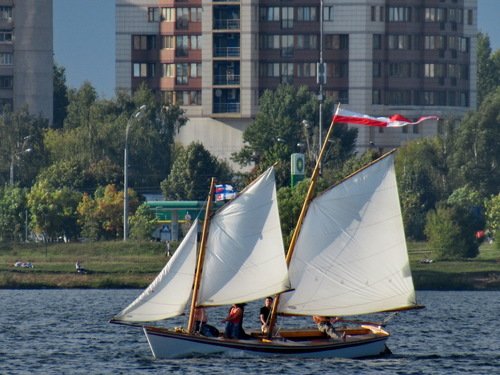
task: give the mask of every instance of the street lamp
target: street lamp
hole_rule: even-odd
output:
[[[31,136],[27,136],[23,138],[23,143],[21,144],[17,144],[19,151],[14,151],[11,156],[10,169],[10,177],[9,182],[11,187],[12,186],[14,185],[14,171],[15,161],[19,159],[22,154],[26,153],[30,153],[32,150],[32,148],[26,148],[27,141],[31,138]]]
[[[124,157],[124,191],[123,224],[123,240],[127,242],[128,236],[128,136],[130,127],[133,121],[139,117],[143,112],[147,105],[141,105],[137,111],[132,114],[127,123],[125,138]]]

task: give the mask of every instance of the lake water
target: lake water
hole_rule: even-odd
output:
[[[108,320],[134,299],[141,292],[137,290],[0,290],[0,374],[147,374],[170,373],[189,374],[238,373],[255,374],[432,374],[500,374],[500,326],[497,321],[500,310],[500,292],[445,292],[423,291],[417,293],[419,303],[426,305],[426,309],[401,313],[390,322],[387,328],[393,334],[387,343],[394,354],[385,358],[365,360],[268,358],[250,356],[231,356],[199,357],[170,360],[154,360],[142,331],[137,328],[108,324]],[[245,328],[257,327],[258,303],[247,306]],[[222,329],[221,319],[226,310],[209,310],[210,321]],[[185,318],[179,318],[173,325],[182,325]]]

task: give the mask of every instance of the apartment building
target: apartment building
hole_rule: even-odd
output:
[[[8,104],[15,110],[27,106],[30,113],[34,115],[41,115],[51,123],[53,116],[53,51],[52,0],[0,0],[0,107]]]
[[[272,89],[284,82],[297,86],[305,85],[318,94],[318,100],[328,95],[350,110],[380,116],[398,113],[412,119],[425,115],[459,116],[476,107],[476,58],[477,0],[211,0],[116,0],[116,75],[117,89],[132,91],[144,82],[160,96],[165,104],[177,103],[185,109],[190,120],[177,137],[183,144],[199,139],[212,153],[226,158],[242,146],[242,133],[257,113],[259,96],[265,89]],[[414,138],[437,134],[437,123],[418,127],[395,129],[360,128],[358,138],[358,148],[361,152],[368,147],[392,148]]]

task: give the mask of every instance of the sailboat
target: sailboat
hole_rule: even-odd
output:
[[[284,329],[275,327],[276,315],[312,316],[351,316],[418,308],[409,263],[398,196],[394,166],[394,153],[390,152],[313,199],[312,194],[319,161],[314,171],[311,184],[286,257],[284,250],[277,203],[274,169],[270,168],[260,176],[235,199],[224,206],[209,219],[214,181],[209,192],[201,242],[195,266],[197,220],[193,225],[174,255],[150,286],[131,304],[112,319],[113,323],[141,325],[154,357],[167,358],[227,352],[318,358],[326,357],[361,358],[381,355],[387,352],[386,342],[390,335],[380,322],[367,322],[339,328],[343,339],[332,339],[314,328]],[[222,337],[206,337],[192,332],[194,308],[250,302],[276,293],[271,320],[272,328],[268,336],[255,331],[246,339],[230,339]],[[144,324],[182,315],[191,298],[188,328],[167,328]],[[320,153],[321,158],[333,127],[333,120]]]

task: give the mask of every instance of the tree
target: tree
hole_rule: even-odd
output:
[[[478,245],[473,235],[464,232],[462,227],[457,219],[459,215],[457,211],[452,208],[445,205],[441,205],[434,210],[429,211],[425,227],[425,233],[428,239],[428,245],[438,259],[448,259],[471,258],[477,256],[478,252]]]
[[[153,232],[157,225],[157,221],[155,216],[146,204],[141,204],[138,208],[135,213],[130,219],[130,224],[131,238],[138,240],[146,240],[150,239]]]
[[[0,162],[0,167],[4,168],[0,177],[0,183],[6,183],[10,182],[10,169],[14,172],[14,183],[18,183],[22,186],[29,186],[39,170],[45,163],[45,154],[42,134],[47,127],[47,120],[29,114],[27,106],[12,112],[9,106],[6,106],[0,119]]]
[[[310,156],[308,161],[309,171],[314,164],[319,148],[316,142],[319,127],[317,122],[319,106],[315,95],[304,86],[298,89],[290,85],[280,85],[275,91],[266,90],[260,99],[259,110],[254,121],[245,131],[243,135],[244,146],[242,150],[232,155],[232,160],[242,165],[248,165],[255,163],[254,175],[258,174],[277,162],[276,173],[278,186],[289,185],[289,160],[292,153],[302,151],[306,151]],[[336,145],[330,155],[336,162],[340,163],[352,154],[357,131],[339,125],[334,132]],[[327,129],[331,119],[331,110],[333,106],[331,101],[326,101],[325,106],[323,129]],[[304,119],[310,125],[305,128]],[[323,162],[328,164],[328,157]],[[307,146],[306,150],[301,146]]]
[[[230,169],[224,161],[220,161],[206,150],[201,143],[191,143],[187,148],[179,147],[176,153],[176,158],[173,164],[171,172],[166,180],[161,183],[161,189],[166,199],[177,200],[206,200],[211,178],[214,177],[220,182],[225,182],[230,181],[231,173]]]
[[[34,184],[27,196],[27,203],[31,217],[31,228],[36,234],[43,235],[46,240],[50,239],[54,240],[58,237],[75,238],[79,232],[79,228],[77,224],[76,209],[81,197],[81,194],[66,187],[55,189],[51,187],[47,181],[43,180]]]
[[[500,248],[500,242],[497,236],[497,232],[500,227],[500,193],[492,196],[485,202],[485,206],[486,214],[485,212],[486,220],[486,227],[492,237],[495,238],[495,241],[497,248]]]
[[[115,185],[107,185],[106,187],[97,189],[93,197],[86,193],[83,195],[82,199],[77,208],[78,216],[78,222],[82,227],[82,235],[92,240],[107,239],[115,239],[123,235],[123,191],[118,191]],[[129,189],[129,208],[131,213],[135,212],[139,205],[139,201],[137,195],[133,190]]]
[[[26,203],[25,190],[18,187],[5,186],[4,188],[0,188],[0,240],[5,241],[20,241],[23,236],[23,231],[25,225]]]
[[[496,91],[487,96],[484,100],[478,112],[468,113],[456,131],[450,152],[447,158],[447,163],[449,167],[449,178],[453,187],[457,188],[466,185],[479,192],[483,198],[498,193],[498,186],[500,186],[500,149],[497,144],[500,137],[500,86]]]
[[[399,193],[406,235],[415,240],[423,240],[427,212],[435,207],[436,203],[445,198],[448,191],[448,186],[446,176],[447,170],[441,141],[437,138],[425,138],[410,142],[400,148],[396,156],[395,163]]]
[[[480,33],[479,32],[477,42],[477,55],[478,69],[477,73],[478,105],[480,106],[485,98],[500,85],[500,67],[498,64],[498,50],[496,54],[497,58],[493,58],[491,49],[489,35]]]
[[[54,90],[53,97],[53,128],[59,129],[62,128],[67,114],[67,108],[69,103],[68,96],[68,89],[66,85],[66,81],[65,68],[54,63],[53,70],[53,86]]]

